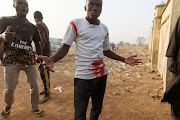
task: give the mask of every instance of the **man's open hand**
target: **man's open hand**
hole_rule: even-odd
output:
[[[136,59],[134,58],[138,56],[136,55],[132,56],[130,56],[125,59],[124,62],[132,66],[137,65],[143,62],[140,61],[143,59]]]
[[[38,58],[43,60],[43,63],[42,64],[46,66],[46,68],[53,72],[56,72],[53,70],[54,64],[54,63],[51,58],[46,56],[40,56],[42,55],[38,56]]]

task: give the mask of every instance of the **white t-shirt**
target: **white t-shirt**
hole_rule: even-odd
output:
[[[104,58],[103,51],[110,50],[109,37],[108,29],[107,28],[104,24],[100,23],[99,25],[93,25],[88,22],[85,18],[80,18],[82,19],[75,19],[70,22],[67,30],[64,36],[62,43],[68,45],[72,45],[73,42],[75,42],[75,51],[76,65],[76,69],[75,78],[84,79],[90,79],[99,78],[107,74],[108,72],[107,67],[106,69]]]

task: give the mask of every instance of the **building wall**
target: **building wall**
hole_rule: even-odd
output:
[[[154,71],[154,69],[157,70],[158,52],[159,50],[159,45],[160,33],[161,17],[162,12],[165,5],[157,5],[155,8],[155,17],[153,21],[153,25],[151,33],[152,34],[150,38],[151,43],[149,44],[150,50],[151,48],[150,52],[151,50],[150,54],[151,64],[152,62],[151,67]]]
[[[152,55],[152,45],[153,41],[152,43],[153,37],[153,27],[151,27],[151,31],[149,36],[148,47],[148,53],[151,59]],[[153,22],[153,21],[152,20],[152,22]]]
[[[160,17],[159,16],[160,20],[159,32],[155,32],[155,30],[157,30],[156,22],[154,22],[152,29],[154,29],[150,36],[151,36],[149,39],[149,52],[151,56],[152,66],[153,68],[156,64],[157,66],[157,68],[163,79],[164,85],[164,90],[165,90],[169,83],[172,77],[172,75],[167,69],[167,57],[165,57],[166,52],[169,42],[171,35],[173,31],[178,18],[180,14],[180,0],[168,0],[166,4],[161,12]],[[158,8],[161,6],[157,5],[156,8],[154,21],[157,21],[157,16],[159,15]],[[153,61],[153,57],[154,58],[157,57],[157,61]],[[157,51],[156,47],[158,48],[158,54],[155,54]],[[159,33],[159,38],[157,37],[158,35]]]
[[[171,18],[172,12],[173,0],[170,0],[168,4],[166,5],[168,6],[165,6],[162,16],[161,20],[160,33],[160,40],[159,47],[158,60],[157,67],[158,65],[158,70],[162,77],[163,78],[164,88],[166,88],[169,83],[170,77],[171,79],[171,75],[172,74],[168,73],[167,66],[167,57],[165,56],[167,48],[169,43],[170,35],[172,31],[171,24]],[[169,77],[168,79],[166,78]]]
[[[162,17],[158,16],[154,18],[154,24],[153,37],[152,52],[151,60],[152,62],[152,67],[151,65],[152,69],[156,69],[157,71],[157,66],[158,56],[159,46],[160,32],[160,28],[161,18]],[[158,11],[159,11],[158,7],[157,10]]]

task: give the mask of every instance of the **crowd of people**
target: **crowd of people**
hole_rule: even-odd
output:
[[[34,12],[34,18],[36,25],[29,22],[26,16],[27,16],[29,9],[27,0],[13,0],[13,6],[16,11],[16,16],[0,17],[0,40],[2,48],[1,60],[4,67],[4,87],[3,91],[4,101],[4,107],[0,115],[2,118],[6,118],[10,115],[12,106],[14,101],[14,91],[18,83],[18,79],[20,71],[24,71],[27,77],[27,81],[30,87],[30,93],[32,113],[39,117],[45,116],[45,110],[39,109],[39,104],[45,103],[51,98],[50,91],[50,71],[55,72],[53,68],[54,67],[54,63],[64,58],[67,54],[72,44],[75,43],[75,52],[76,66],[74,80],[74,120],[86,120],[86,113],[90,97],[92,105],[90,115],[90,120],[98,120],[103,104],[104,94],[106,90],[106,85],[108,73],[104,58],[107,57],[115,60],[120,61],[132,66],[142,63],[140,58],[138,60],[136,55],[127,57],[126,58],[118,55],[112,51],[112,45],[110,44],[108,27],[98,19],[102,12],[103,0],[87,0],[84,9],[87,15],[83,18],[72,19],[69,23],[62,41],[62,46],[57,50],[55,54],[51,55],[49,40],[49,29],[43,21],[43,14],[38,10]],[[169,57],[168,65],[169,71],[174,74],[173,79],[163,98],[162,102],[169,102],[172,107],[172,113],[173,119],[180,119],[180,107],[178,93],[179,87],[179,69],[178,65],[179,61],[179,40],[180,26],[179,19],[171,38],[166,56]],[[44,88],[40,93],[37,80],[37,71],[36,67],[37,63]],[[31,43],[35,43],[36,52],[34,52]],[[39,99],[39,95],[43,95],[43,97]]]

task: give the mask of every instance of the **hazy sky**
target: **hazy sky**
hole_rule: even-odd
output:
[[[136,40],[139,36],[147,38],[146,42],[147,41],[148,41],[149,36],[151,27],[152,27],[152,21],[154,17],[155,10],[154,9],[156,5],[161,3],[162,0],[103,0],[103,8],[102,13],[100,17],[101,22],[105,24],[108,27],[110,35],[110,41],[113,42],[118,43],[116,42],[122,41],[132,43],[136,43]],[[63,38],[63,36],[67,28],[68,23],[73,19],[76,18],[81,18],[86,16],[86,12],[84,10],[85,0],[28,0],[29,4],[29,12],[27,16],[28,20],[34,24],[35,24],[33,16],[34,11],[38,10],[42,12],[44,17],[44,21],[47,25],[49,28],[50,33],[50,37],[59,38]],[[4,0],[0,5],[1,10],[0,11],[0,16],[8,16],[15,15],[16,13],[14,8],[13,7],[13,0]]]

